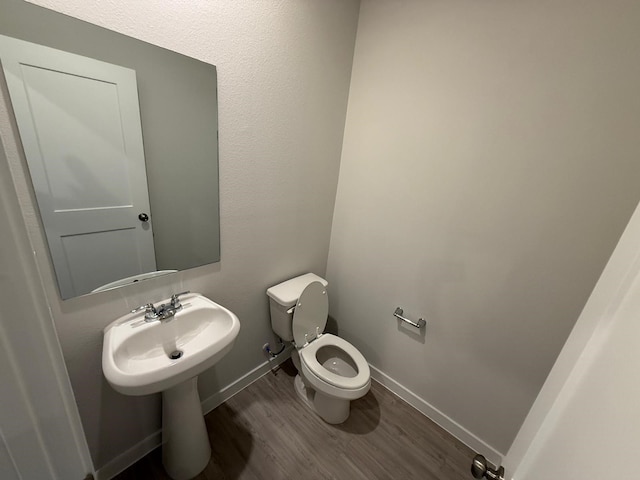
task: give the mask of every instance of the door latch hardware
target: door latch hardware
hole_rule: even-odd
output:
[[[471,468],[471,472],[474,478],[479,479],[485,478],[489,480],[504,480],[504,468],[501,466],[496,469],[495,470],[488,466],[486,458],[482,455],[479,454],[474,457]]]

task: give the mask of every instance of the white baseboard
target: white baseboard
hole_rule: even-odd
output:
[[[500,465],[504,454],[495,449],[420,397],[375,367],[370,364],[371,377],[383,386],[423,414],[474,451],[485,456],[487,460],[495,465]]]
[[[214,394],[202,401],[203,412],[205,415],[260,378],[278,365],[286,360],[290,357],[293,348],[290,344],[278,357],[266,361],[218,392]]]
[[[289,358],[291,353],[292,347],[288,346],[278,357],[264,362],[220,391],[201,401],[203,412],[205,415],[263,376],[275,367]],[[162,430],[158,430],[113,459],[101,468],[96,471],[96,480],[109,480],[130,466],[161,445],[162,439]]]

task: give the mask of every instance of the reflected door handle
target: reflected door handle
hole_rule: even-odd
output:
[[[138,216],[139,220],[143,222],[148,222],[149,218],[148,214],[144,213],[140,213]]]

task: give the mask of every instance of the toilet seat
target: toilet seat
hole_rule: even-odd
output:
[[[337,388],[347,390],[357,390],[366,386],[370,380],[370,371],[369,366],[365,358],[355,347],[345,340],[339,337],[329,334],[323,334],[308,345],[299,350],[300,359],[312,374],[321,380]],[[355,377],[345,377],[332,372],[323,366],[317,359],[317,353],[319,349],[327,346],[331,346],[341,350],[352,359],[356,366],[358,372]]]
[[[354,346],[342,338],[329,334],[323,334],[328,315],[328,297],[325,286],[321,282],[315,281],[308,284],[301,294],[296,305],[293,317],[292,325],[294,341],[299,353],[302,371],[306,373],[307,378],[314,386],[325,394],[332,395],[337,398],[358,398],[368,391],[370,384],[370,371],[369,366],[364,357]],[[318,350],[324,347],[332,347],[341,351],[346,356],[350,357],[358,373],[353,377],[343,376],[329,370],[320,363],[317,358]]]

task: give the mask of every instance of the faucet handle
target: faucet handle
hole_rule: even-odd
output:
[[[150,310],[148,311],[153,311],[155,308],[152,303],[147,303],[149,304],[142,305],[130,311],[130,313],[137,313],[144,310],[145,311]]]
[[[157,318],[157,311],[153,303],[148,303],[146,304],[138,307],[130,311],[132,312],[129,313],[137,313],[143,310],[145,311],[145,320],[152,320],[156,318]]]
[[[171,306],[176,309],[182,307],[179,297],[187,294],[191,292],[189,291],[184,291],[184,292],[173,294],[171,297]]]
[[[146,309],[146,305],[142,305],[142,306],[137,307],[134,309],[129,312],[131,313],[137,313],[141,311]]]

